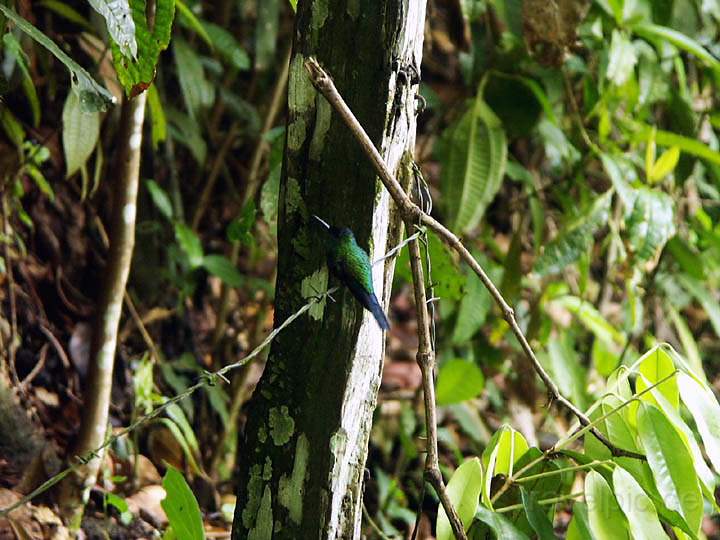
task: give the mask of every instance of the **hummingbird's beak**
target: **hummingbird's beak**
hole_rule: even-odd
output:
[[[330,225],[322,219],[316,215],[313,214],[312,217],[320,223],[325,229],[329,231],[330,229]]]

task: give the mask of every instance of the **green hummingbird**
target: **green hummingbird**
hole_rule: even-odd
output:
[[[348,228],[340,228],[332,226],[314,214],[313,216],[328,235],[329,240],[326,244],[328,266],[332,274],[340,280],[351,292],[364,308],[371,312],[379,325],[384,330],[389,330],[389,322],[375,294],[373,286],[371,262],[368,255],[363,248],[359,246],[352,231]]]

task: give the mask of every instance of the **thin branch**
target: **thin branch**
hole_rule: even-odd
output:
[[[423,225],[434,231],[443,242],[459,254],[460,258],[476,273],[499,307],[504,317],[536,372],[542,380],[551,396],[572,413],[584,427],[591,425],[590,419],[578,408],[561,394],[556,384],[541,365],[516,320],[513,308],[509,305],[482,267],[475,259],[455,234],[418,207],[402,189],[400,184],[387,167],[383,159],[362,126],[347,105],[337,90],[332,80],[315,59],[311,57],[306,61],[305,66],[309,73],[312,83],[324,96],[347,125],[374,166],[378,175],[398,207],[406,222]],[[645,456],[636,452],[622,449],[610,442],[604,434],[592,426],[592,434],[608,448],[614,457],[628,457],[645,460]]]
[[[430,330],[430,324],[420,248],[417,237],[411,241],[408,246],[414,288],[419,342],[416,358],[422,374],[425,414],[427,435],[425,469],[425,478],[433,486],[439,497],[448,518],[454,534],[457,539],[467,539],[462,522],[447,494],[439,466],[437,440],[437,424],[434,379],[435,358]],[[408,231],[412,230],[413,222],[406,220],[405,225]]]

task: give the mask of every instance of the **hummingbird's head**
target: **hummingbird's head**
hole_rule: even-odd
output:
[[[337,239],[340,239],[353,236],[352,231],[348,228],[339,228],[331,225],[316,215],[313,214],[312,216],[321,227],[333,237]]]

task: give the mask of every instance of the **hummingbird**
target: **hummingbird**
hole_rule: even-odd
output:
[[[364,308],[371,312],[381,329],[389,330],[389,322],[375,294],[373,286],[371,264],[368,254],[357,242],[353,233],[349,228],[340,228],[332,226],[314,214],[312,217],[320,224],[329,237],[326,246],[328,264],[331,274],[340,280],[351,292]]]

